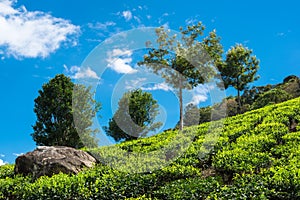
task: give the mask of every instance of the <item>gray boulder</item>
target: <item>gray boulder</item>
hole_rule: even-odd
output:
[[[16,174],[21,174],[26,175],[31,174],[35,179],[39,177],[44,175],[51,176],[60,172],[70,174],[76,174],[86,167],[89,168],[93,166],[96,162],[96,159],[86,152],[69,147],[59,146],[40,146],[33,151],[22,155],[17,157],[14,170]]]

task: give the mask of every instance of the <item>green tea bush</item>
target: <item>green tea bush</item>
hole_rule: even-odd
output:
[[[209,194],[214,191],[219,189],[220,187],[219,179],[210,177],[206,179],[200,178],[187,179],[179,180],[168,183],[160,188],[159,190],[155,191],[154,192],[153,197],[157,198],[158,199],[164,199],[193,200],[191,199],[197,200],[206,199]]]
[[[229,118],[186,128],[180,135],[178,131],[170,130],[154,136],[122,143],[112,146],[93,149],[82,149],[98,156],[100,163],[90,169],[86,169],[76,175],[57,174],[51,177],[44,176],[34,181],[30,176],[26,177],[14,174],[13,165],[5,165],[0,167],[0,200],[32,200],[63,199],[72,200],[101,199],[105,200],[118,199],[129,199],[133,200],[150,199],[300,199],[300,106],[300,97],[289,101],[255,110]]]
[[[7,165],[0,166],[0,179],[3,179],[7,177],[11,178],[14,177],[14,165],[10,164],[5,164]]]

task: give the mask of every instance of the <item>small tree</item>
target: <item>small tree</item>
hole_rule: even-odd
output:
[[[184,124],[184,126],[189,126],[198,125],[199,123],[200,117],[199,108],[195,105],[191,103],[189,104],[185,107],[184,120],[183,118]]]
[[[112,119],[111,118],[109,122],[109,126],[104,128],[107,134],[108,135],[114,138],[117,142],[123,140],[129,140],[136,139],[140,137],[145,137],[149,131],[154,131],[161,126],[161,122],[154,122],[155,118],[159,112],[158,111],[158,106],[157,101],[153,99],[151,93],[145,92],[139,89],[128,92],[125,93],[118,103],[118,108]]]
[[[246,89],[241,97],[241,100],[242,104],[247,104],[252,105],[254,102],[259,96],[259,95],[272,89],[276,86],[269,84],[265,86],[254,86],[250,89]]]
[[[206,122],[210,122],[212,120],[211,117],[212,111],[212,107],[210,106],[206,106],[208,107],[203,107],[199,108],[199,116],[200,114],[199,124],[205,123]]]
[[[275,89],[270,90],[260,95],[253,104],[252,107],[254,109],[262,108],[263,107],[267,105],[279,103],[290,99],[293,97],[285,91],[284,90],[275,88]]]
[[[242,105],[241,104],[241,95],[240,93],[246,89],[248,84],[258,79],[259,78],[256,74],[258,70],[259,66],[259,61],[256,57],[252,55],[252,51],[240,44],[233,47],[227,52],[225,64],[220,68],[221,73],[224,83],[226,90],[230,86],[234,87],[237,91],[238,114],[240,113]]]
[[[37,121],[33,127],[34,131],[31,135],[36,143],[37,145],[56,146],[67,146],[76,148],[80,148],[84,146],[82,139],[85,139],[84,143],[89,145],[89,147],[93,147],[97,145],[97,142],[94,135],[97,130],[91,130],[90,126],[92,125],[92,119],[100,108],[100,104],[96,102],[96,107],[94,107],[95,102],[89,89],[82,85],[76,85],[67,77],[62,74],[56,76],[47,83],[43,85],[41,90],[39,90],[39,96],[34,101],[34,111],[37,117]],[[78,134],[73,117],[74,112],[81,113],[80,126],[81,135]],[[74,94],[80,96],[79,100],[72,102],[73,91],[77,91]],[[77,104],[77,108],[82,110],[72,109],[72,104]]]
[[[294,75],[289,75],[291,76],[286,77],[283,82],[283,83],[280,87],[280,88],[288,93],[293,96],[293,98],[299,97],[300,95],[300,78]]]
[[[204,38],[202,42],[199,41],[199,37],[203,35],[204,27],[200,21],[198,24],[189,26],[186,29],[180,28],[181,40],[175,35],[170,35],[168,30],[163,27],[156,29],[157,40],[156,41],[159,47],[158,49],[149,47],[149,51],[147,55],[145,55],[143,60],[137,64],[148,66],[154,73],[162,76],[168,84],[172,85],[176,89],[179,100],[180,119],[179,120],[179,129],[182,130],[184,125],[183,118],[184,111],[183,110],[183,89],[191,89],[199,84],[202,84],[209,80],[215,73],[214,69],[211,66],[212,62],[211,61],[215,59],[219,62],[222,54],[222,47],[219,42],[219,38],[213,30],[208,37]]]

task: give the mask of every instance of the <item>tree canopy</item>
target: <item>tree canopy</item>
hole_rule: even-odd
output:
[[[41,90],[39,90],[39,96],[34,101],[34,111],[36,114],[37,120],[33,128],[34,132],[31,134],[37,145],[56,146],[67,146],[76,148],[80,148],[86,145],[86,146],[93,147],[97,145],[97,142],[94,136],[97,130],[92,130],[90,126],[92,125],[92,119],[96,114],[100,108],[100,104],[95,102],[89,88],[82,85],[77,85],[72,82],[71,79],[62,74],[57,75],[47,83],[43,85]],[[80,120],[74,121],[74,112],[78,115],[80,114]],[[77,97],[72,102],[74,95]]]
[[[227,52],[226,57],[225,63],[220,69],[225,88],[226,90],[230,86],[234,87],[237,91],[238,112],[240,112],[242,106],[241,103],[240,92],[245,90],[247,88],[248,84],[258,79],[260,77],[256,75],[259,67],[259,61],[256,56],[252,55],[253,51],[247,48],[240,44],[238,44],[233,47]]]
[[[261,94],[256,100],[253,104],[252,107],[254,109],[262,108],[263,107],[270,104],[274,104],[282,102],[288,100],[292,98],[292,96],[285,91],[281,89],[277,88],[275,88],[273,89]]]
[[[158,111],[158,106],[157,101],[153,99],[152,94],[147,92],[143,92],[141,89],[137,89],[125,93],[122,97],[118,103],[118,108],[113,117],[109,122],[109,126],[104,128],[107,134],[108,135],[114,138],[117,142],[123,140],[129,140],[136,139],[141,137],[145,137],[150,131],[154,131],[161,126],[161,122],[154,122],[155,118],[159,112]]]
[[[165,81],[176,89],[179,100],[180,117],[179,124],[179,129],[182,130],[184,125],[183,118],[183,89],[191,89],[199,84],[202,84],[208,81],[215,73],[214,69],[210,66],[215,60],[218,64],[221,60],[221,56],[223,49],[219,42],[220,38],[216,34],[214,30],[205,38],[201,42],[201,37],[205,28],[200,21],[195,25],[191,25],[184,28],[180,27],[180,40],[176,34],[171,35],[170,32],[163,27],[156,29],[157,40],[158,48],[148,47],[149,51],[142,61],[137,64],[141,65],[145,65],[151,69],[154,73],[162,76],[165,80]]]

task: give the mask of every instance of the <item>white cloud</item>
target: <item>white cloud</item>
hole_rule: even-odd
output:
[[[97,72],[95,72],[91,69],[89,68],[91,67],[88,67],[83,70],[79,70],[73,77],[75,79],[83,79],[87,78],[96,79],[100,79],[96,73]]]
[[[132,19],[132,15],[131,11],[127,10],[128,11],[124,11],[123,10],[122,15],[125,19],[127,21],[131,20]]]
[[[242,42],[244,43],[242,44],[246,45],[251,42],[249,41],[251,40],[246,40]]]
[[[167,22],[161,26],[164,27],[165,31],[166,30],[170,28],[169,26],[169,22]]]
[[[194,18],[190,18],[186,20],[185,19],[185,23],[188,25],[192,25],[196,23],[197,21],[198,20]]]
[[[115,57],[122,56],[127,56],[128,57],[132,55],[132,51],[128,50],[124,49],[126,50],[118,49],[113,49],[113,51],[111,51],[111,56]]]
[[[139,17],[135,16],[133,18],[140,24],[141,23],[141,19]]]
[[[131,74],[137,72],[137,70],[133,69],[130,65],[131,61],[132,63],[132,59],[131,57],[132,53],[130,50],[114,49],[113,50],[108,52],[107,55],[108,58],[107,59],[108,64],[107,66],[113,70],[118,73],[125,74]]]
[[[95,79],[99,80],[100,79],[96,72],[94,71],[89,67],[85,68],[81,68],[77,66],[73,66],[69,69],[66,65],[63,65],[64,69],[65,69],[65,73],[69,75],[71,78],[76,79]]]
[[[158,23],[162,25],[162,24],[166,24],[168,22],[167,18],[168,18],[172,15],[170,13],[163,13],[158,19]],[[173,16],[174,13],[172,13]]]
[[[116,24],[116,23],[112,21],[108,21],[104,23],[97,22],[96,24],[88,23],[88,27],[92,29],[104,30],[105,31],[110,27],[115,26]]]
[[[137,71],[133,69],[128,63],[130,63],[132,60],[132,58],[118,58],[116,59],[110,60],[108,66],[109,67],[118,73],[125,74],[135,73]]]
[[[198,85],[197,87],[193,89],[193,94],[191,102],[189,102],[189,104],[191,103],[195,105],[197,105],[202,102],[205,102],[208,98],[209,92],[209,88],[207,86],[203,85]]]
[[[1,159],[0,160],[0,166],[3,165],[8,164],[5,162]],[[4,154],[0,154],[0,158],[5,158],[4,157],[6,156]]]
[[[125,82],[125,88],[129,90],[134,89],[135,89],[137,85],[139,87],[143,82],[147,80],[146,78],[138,78],[136,79],[135,79],[128,81]]]
[[[199,22],[199,20],[200,22],[202,17],[198,15],[195,16],[191,17],[185,20],[186,25],[193,25]],[[213,21],[217,18],[215,17],[210,21],[213,23],[215,22]]]
[[[163,15],[161,16],[165,17],[171,15],[168,13],[163,13]]]
[[[142,87],[142,90],[148,91],[159,90],[167,91],[171,91],[174,89],[168,85],[167,84],[163,82],[164,83],[160,83],[156,84],[152,87]]]
[[[289,36],[287,35],[293,31],[290,30],[288,30],[284,32],[279,32],[275,35],[278,37],[284,37]]]
[[[24,154],[25,153],[13,153],[13,155],[18,157]]]
[[[8,163],[4,162],[1,158],[0,160],[0,166],[7,164]]]
[[[45,58],[55,51],[65,42],[71,42],[72,45],[76,45],[76,41],[74,36],[77,36],[80,30],[80,27],[74,25],[65,19],[53,17],[50,14],[39,11],[27,11],[24,5],[19,8],[14,8],[14,0],[0,0],[0,49],[4,50],[6,56],[13,56],[17,58],[24,57],[28,57],[32,58],[39,57]]]
[[[7,15],[16,14],[17,12],[16,10],[12,8],[12,5],[13,1],[9,0],[2,0],[0,3],[0,13],[3,15]]]

